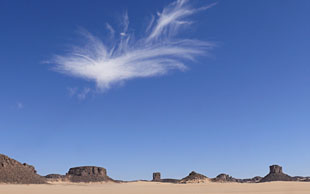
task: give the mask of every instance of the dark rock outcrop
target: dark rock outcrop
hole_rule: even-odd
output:
[[[178,179],[167,178],[165,179],[161,179],[160,182],[167,183],[178,183],[181,181]]]
[[[184,178],[180,180],[181,179],[172,179],[170,178],[162,179],[160,173],[158,172],[153,173],[153,179],[152,181],[156,182],[173,183],[200,183],[207,182],[209,181],[208,177],[205,176],[201,174],[197,173],[193,171],[190,174]]]
[[[105,168],[93,166],[84,166],[80,167],[70,168],[68,173],[67,173],[65,178],[72,182],[102,182],[113,181],[114,183],[114,180],[107,176],[107,172]]]
[[[40,184],[45,183],[45,179],[36,173],[36,171],[34,167],[25,163],[21,163],[13,159],[12,159],[5,155],[0,154],[0,182],[4,183],[25,184]]]
[[[225,174],[219,174],[217,177],[212,179],[213,182],[239,182],[239,180],[230,176],[231,175]]]
[[[208,177],[205,176],[201,174],[197,173],[194,171],[192,171],[189,175],[184,178],[180,180],[180,183],[198,183],[207,182],[209,181]]]
[[[46,183],[52,181],[84,182],[124,182],[114,180],[109,177],[105,168],[93,166],[85,166],[70,168],[66,175],[54,174],[50,174],[43,177],[38,175],[34,167],[25,163],[21,163],[2,154],[0,154],[0,183],[27,184],[39,184]],[[298,176],[292,177],[282,172],[282,167],[278,165],[271,165],[270,168],[270,172],[264,178],[257,176],[253,178],[245,179],[237,179],[227,174],[221,174],[214,178],[210,181],[217,182],[226,182],[249,183],[267,182],[274,181],[291,181],[310,182],[310,177],[304,177]],[[177,183],[202,183],[209,182],[210,180],[209,178],[201,174],[192,171],[189,175],[182,179],[162,179],[160,172],[154,172],[152,181],[156,182]]]
[[[70,168],[67,174],[66,175],[54,174],[50,174],[45,176],[46,180],[49,182],[61,181],[70,182],[87,182],[85,183],[94,182],[109,182],[107,181],[116,182],[122,182],[120,181],[116,181],[107,176],[107,172],[105,168],[93,166],[80,166],[82,167],[78,167]]]
[[[55,174],[49,174],[44,177],[48,180],[46,181],[65,181],[65,175]]]
[[[238,179],[237,183],[238,182],[243,183],[256,183],[260,182],[263,177],[257,176],[256,177],[245,179]]]
[[[160,182],[161,180],[161,176],[160,172],[154,172],[153,175],[153,180],[151,181]]]
[[[84,167],[80,167],[70,168],[68,173],[67,173],[68,175],[79,176],[94,176],[107,177],[107,172],[105,168],[92,166],[82,166]]]
[[[154,182],[158,182],[171,183],[179,183],[180,180],[178,179],[173,179],[169,178],[163,179],[161,177],[161,173],[159,172],[155,172],[153,173],[153,177],[152,181]]]
[[[227,174],[219,174],[218,176],[212,179],[210,179],[214,182],[219,182],[223,183],[228,182],[245,183],[257,183],[261,181],[262,177],[258,176],[252,178],[242,179],[235,178]]]
[[[294,181],[306,182],[310,182],[310,177],[294,176],[296,177],[292,177]]]
[[[260,182],[264,182],[277,181],[294,181],[294,178],[284,173],[283,174],[282,167],[278,165],[273,165],[271,166],[270,167],[270,171],[268,175],[267,175],[263,178],[262,178]]]

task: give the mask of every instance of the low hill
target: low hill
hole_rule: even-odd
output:
[[[45,179],[36,173],[36,171],[34,167],[25,163],[21,163],[5,155],[1,154],[0,155],[0,183],[4,183],[23,184],[39,184],[46,183]]]

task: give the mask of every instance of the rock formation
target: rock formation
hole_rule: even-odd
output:
[[[230,176],[227,174],[219,174],[217,177],[212,179],[213,182],[239,182],[239,180]]]
[[[54,174],[50,174],[45,176],[45,177],[48,182],[62,181],[69,182],[106,182],[110,181],[115,182],[121,182],[119,181],[114,181],[114,180],[107,176],[107,172],[105,168],[93,166],[82,166],[80,167],[70,168],[67,174],[66,175]]]
[[[161,176],[160,172],[154,172],[153,175],[153,180],[152,181],[160,182],[161,180]]]
[[[219,174],[218,176],[210,180],[214,182],[219,182],[223,183],[228,182],[247,183],[257,183],[261,181],[262,177],[258,176],[252,178],[242,179],[235,178],[227,174]]]
[[[192,171],[189,175],[184,178],[180,180],[180,183],[203,183],[211,181],[209,179],[209,178],[201,174],[197,173],[194,171]]]
[[[167,178],[165,179],[161,179],[160,182],[169,183],[178,183],[181,181],[178,179]]]
[[[154,182],[158,182],[173,183],[177,183],[181,180],[177,179],[173,179],[169,178],[163,179],[161,177],[161,173],[159,172],[155,172],[153,173],[153,177],[152,181]]]
[[[54,174],[50,174],[43,177],[38,175],[34,167],[25,163],[21,163],[4,155],[0,154],[0,183],[28,184],[37,184],[46,183],[52,181],[80,182],[124,182],[114,180],[109,177],[105,168],[93,166],[85,166],[70,168],[66,175]],[[310,177],[304,177],[298,176],[292,177],[282,172],[282,167],[278,165],[271,165],[270,168],[270,172],[263,178],[258,176],[248,179],[237,179],[227,174],[221,174],[210,180],[216,182],[228,182],[249,183],[253,183],[275,181],[295,181],[310,182]],[[209,178],[201,174],[192,171],[189,175],[182,179],[162,179],[160,172],[154,172],[152,181],[156,182],[179,183],[205,183],[210,181]]]
[[[65,178],[70,181],[73,182],[102,182],[113,181],[114,183],[114,180],[107,176],[107,172],[105,168],[93,166],[84,166],[80,167],[70,168],[68,173],[67,173]]]
[[[66,181],[66,176],[65,175],[55,174],[49,174],[45,176],[46,180],[49,182],[62,181]]]
[[[256,177],[245,179],[238,179],[237,183],[238,182],[243,183],[257,183],[261,181],[262,179],[262,177],[258,176],[254,176]]]
[[[262,178],[260,182],[264,182],[277,181],[294,181],[294,179],[290,176],[284,173],[283,174],[282,167],[278,165],[272,165],[271,167],[270,165],[270,170],[269,174],[264,177],[265,178]]]
[[[181,179],[172,179],[170,178],[162,179],[160,173],[158,172],[153,173],[153,180],[151,180],[156,182],[173,183],[202,183],[209,182],[209,178],[201,174],[197,173],[194,171],[192,171],[189,175],[184,178],[180,180]]]
[[[50,179],[61,179],[65,177],[64,175],[56,174],[49,174],[45,176],[45,178]]]
[[[306,182],[310,182],[310,177],[294,176],[296,177],[292,177],[294,181]]]
[[[21,163],[13,159],[12,159],[5,155],[0,154],[0,182],[4,183],[25,184],[38,184],[45,183],[45,179],[36,173],[36,171],[34,167],[25,163]]]

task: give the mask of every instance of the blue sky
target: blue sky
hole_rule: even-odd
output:
[[[1,152],[20,161],[33,164],[40,174],[57,173],[65,174],[70,167],[85,165],[94,165],[106,167],[111,178],[128,180],[137,179],[150,179],[153,171],[160,171],[164,177],[180,178],[194,170],[211,177],[223,172],[239,177],[264,176],[268,171],[268,165],[276,163],[284,166],[284,171],[292,175],[310,175],[308,142],[310,135],[310,76],[309,1],[278,0],[268,1],[227,0],[215,1],[192,1],[185,5],[196,10],[194,14],[179,19],[187,26],[171,26],[150,43],[146,40],[156,27],[156,22],[149,32],[145,31],[153,15],[156,20],[163,15],[163,8],[174,10],[172,1],[76,1],[13,1],[3,0],[0,7],[0,67],[0,114]],[[94,56],[100,66],[89,72],[88,64],[79,57],[74,58],[83,70],[64,71],[74,53],[71,48],[78,45],[92,56],[95,46],[81,35],[82,30],[97,38],[96,44],[101,42],[111,46],[122,38],[112,39],[106,24],[114,28],[116,37],[135,35],[134,43],[129,43],[129,50],[124,50],[103,60],[125,55],[136,49],[146,50],[160,47],[162,51],[171,45],[169,41],[191,39],[199,40],[183,46],[179,41],[174,48],[188,48],[192,51],[204,51],[195,54],[184,51],[167,56],[155,56],[151,59],[135,61],[126,79],[121,78],[128,61],[119,60],[119,68],[111,68]],[[128,30],[124,31],[125,17],[127,12],[129,20]],[[101,65],[108,68],[117,74],[106,74],[106,68],[101,69]],[[172,63],[158,63],[154,58],[165,62],[169,59]],[[55,56],[62,56],[65,60],[57,61]],[[209,9],[199,8],[218,3]],[[144,75],[148,76],[137,76],[142,67]],[[184,59],[185,54],[195,60]],[[169,31],[176,31],[171,37]]]

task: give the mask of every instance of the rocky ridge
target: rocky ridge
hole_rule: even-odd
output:
[[[0,155],[0,182],[4,183],[23,184],[39,184],[46,183],[45,179],[36,173],[36,171],[34,167],[25,163],[21,163],[5,155],[1,154]]]
[[[88,183],[93,182],[125,182],[123,181],[118,181],[114,180],[107,175],[107,171],[105,168],[93,166],[85,166],[70,168],[66,175],[54,174],[50,174],[43,177],[38,175],[34,167],[25,163],[21,163],[2,154],[0,154],[0,183],[27,184],[39,184],[57,181],[74,182],[78,183],[80,182],[84,182]],[[269,167],[270,171],[265,177],[255,176],[257,177],[246,179],[238,179],[231,176],[227,174],[221,174],[214,178],[210,179],[206,176],[193,171],[187,176],[181,179],[162,179],[160,172],[153,173],[153,182],[180,183],[204,183],[212,181],[213,182],[219,182],[223,183],[227,182],[248,183],[254,183],[276,181],[291,181],[310,182],[310,177],[305,177],[297,176],[293,177],[283,173],[282,167],[278,165],[273,165]]]
[[[239,180],[235,178],[234,178],[231,176],[227,174],[221,173],[223,174],[220,174],[216,177],[210,180],[214,181],[212,182],[239,182]]]
[[[180,183],[205,183],[210,181],[210,179],[204,175],[194,172],[196,171],[191,171],[193,172],[189,173],[189,175],[180,180]]]

